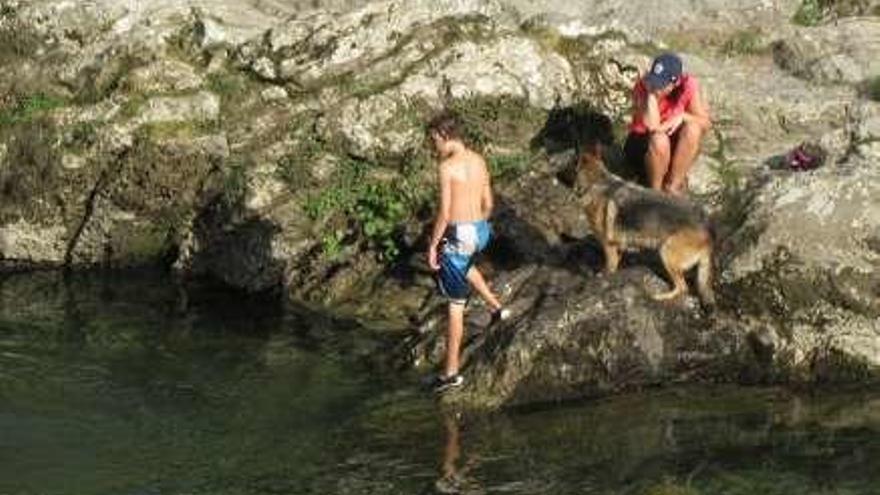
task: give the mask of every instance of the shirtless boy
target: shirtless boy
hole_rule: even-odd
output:
[[[438,392],[463,385],[464,379],[459,373],[459,355],[464,329],[464,310],[472,286],[485,301],[496,319],[505,316],[499,299],[490,289],[481,273],[474,265],[474,257],[486,248],[492,234],[487,220],[493,207],[490,179],[485,160],[465,144],[456,118],[449,114],[442,114],[429,123],[427,131],[438,157],[440,196],[439,207],[427,255],[428,264],[438,275],[440,290],[448,300],[448,323],[445,361],[443,371],[434,382],[434,389]]]

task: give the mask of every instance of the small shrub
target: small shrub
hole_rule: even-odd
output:
[[[313,220],[326,220],[333,219],[352,222],[355,229],[378,252],[383,260],[394,260],[400,253],[397,235],[413,206],[412,198],[405,181],[386,182],[368,178],[366,173],[373,164],[353,159],[349,159],[343,164],[334,184],[309,197],[304,206],[305,213]],[[334,239],[323,239],[325,254],[329,255],[341,247],[342,235],[333,233]]]
[[[762,34],[759,30],[753,29],[746,29],[735,33],[725,41],[721,48],[721,53],[729,57],[735,56],[754,55],[768,51],[768,46],[762,41]]]
[[[814,26],[820,23],[824,16],[823,9],[821,5],[821,0],[804,0],[794,15],[793,22],[796,24],[804,26]]]
[[[880,7],[873,5],[872,0],[804,0],[795,15],[793,21],[797,24],[805,26],[813,26],[818,24],[828,18],[836,18],[849,16],[873,14],[876,15],[880,11]]]

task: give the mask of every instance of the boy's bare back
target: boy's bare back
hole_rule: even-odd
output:
[[[485,160],[478,154],[469,150],[452,156],[441,163],[441,173],[444,181],[448,181],[450,196],[450,222],[467,222],[485,220],[488,216],[492,207],[492,201],[490,180]]]

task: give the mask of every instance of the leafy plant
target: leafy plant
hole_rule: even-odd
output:
[[[396,236],[413,204],[413,196],[407,193],[406,181],[387,182],[368,178],[366,173],[370,164],[359,160],[349,159],[344,163],[342,171],[338,175],[335,184],[308,198],[304,208],[307,215],[314,220],[341,218],[351,222],[358,233],[379,251],[381,257],[386,260],[395,259],[401,252]],[[330,255],[341,247],[342,237],[334,232],[331,236],[322,239],[325,254]]]
[[[814,26],[820,23],[824,16],[822,5],[820,0],[804,0],[794,15],[793,22],[796,24],[804,26]]]
[[[36,117],[56,108],[62,107],[66,104],[65,100],[55,97],[42,94],[35,94],[18,99],[13,106],[0,114],[0,125],[8,125],[17,123],[30,121]]]
[[[342,250],[344,238],[344,232],[340,230],[334,230],[322,237],[322,251],[328,258],[333,259],[337,258],[340,254]]]
[[[876,16],[880,8],[870,0],[804,0],[795,15],[793,21],[797,24],[805,26],[813,26],[818,24],[826,18],[835,18],[847,16],[872,14]]]

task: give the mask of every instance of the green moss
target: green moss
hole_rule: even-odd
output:
[[[872,0],[803,0],[793,19],[794,23],[804,26],[814,26],[828,19],[850,16],[866,15],[870,14],[877,15],[879,7],[873,4]]]
[[[136,266],[159,262],[173,247],[173,240],[174,230],[178,222],[172,219],[172,215],[165,221],[159,221],[147,226],[127,226],[111,233],[112,245],[112,263],[124,266]]]
[[[247,192],[247,171],[249,163],[243,160],[231,160],[224,172],[223,177],[221,196],[221,200],[225,207],[234,210],[242,205]]]
[[[523,153],[516,153],[514,154],[506,154],[490,155],[488,158],[489,169],[494,180],[503,180],[518,176],[529,169],[534,159],[534,155]]]
[[[40,36],[34,30],[24,23],[18,20],[16,12],[12,8],[7,6],[3,11],[3,17],[5,21],[0,28],[0,61],[5,66],[9,66],[16,61],[33,56],[38,50],[42,43]]]
[[[242,74],[226,72],[216,72],[208,75],[207,80],[208,89],[223,99],[238,98],[246,88],[246,77]]]
[[[143,124],[136,132],[136,137],[143,138],[155,142],[174,140],[188,140],[218,131],[218,126],[215,122],[205,121],[185,121],[183,122],[158,122]]]
[[[769,45],[763,41],[763,33],[758,29],[754,28],[750,28],[735,32],[725,40],[720,49],[721,53],[728,57],[757,55],[765,53],[769,51]]]
[[[489,154],[493,150],[528,150],[533,138],[541,131],[547,120],[548,112],[532,106],[527,99],[507,96],[494,97],[476,96],[476,97],[454,100],[446,107],[460,118],[469,146]]]
[[[388,62],[395,61],[390,70],[374,71],[369,68],[365,71],[348,72],[323,78],[307,84],[302,89],[309,94],[334,85],[346,94],[354,97],[361,98],[383,93],[399,85],[411,75],[438,57],[442,53],[454,45],[466,41],[480,42],[489,38],[494,32],[494,26],[488,17],[477,15],[452,18],[445,18],[404,34],[398,34],[391,40],[395,45],[379,57],[371,61],[370,67],[386,67]],[[403,54],[414,48],[421,54],[418,59],[404,62]],[[315,49],[322,52],[326,47],[322,46]]]
[[[69,149],[75,151],[83,151],[91,148],[98,142],[98,126],[97,122],[87,121],[75,124],[66,130],[63,142],[64,146]]]
[[[36,94],[19,98],[11,107],[6,109],[0,113],[0,126],[7,126],[18,123],[30,121],[52,110],[65,106],[67,103],[63,98],[42,94]]]
[[[877,382],[878,376],[876,368],[864,358],[845,353],[837,349],[827,349],[815,353],[810,361],[810,378],[815,382],[824,384],[835,383],[866,383]]]
[[[56,146],[58,132],[53,122],[48,119],[39,117],[31,119],[17,121],[5,130],[8,148],[4,162],[0,166],[0,216],[4,222],[19,217],[34,218],[39,219],[45,212],[46,208],[52,208],[55,203],[54,192],[60,182],[60,161]]]
[[[120,108],[119,113],[120,116],[126,119],[130,119],[139,115],[148,100],[147,95],[140,93],[136,93],[128,96],[128,97]]]
[[[875,76],[865,81],[862,86],[865,97],[877,102],[880,102],[880,76]]]
[[[147,60],[140,58],[138,54],[124,53],[108,60],[103,63],[87,68],[82,77],[76,97],[77,102],[88,104],[100,102],[119,90],[123,89],[123,83],[131,72],[135,69],[145,65]]]
[[[804,0],[796,12],[792,20],[796,24],[803,26],[814,26],[820,23],[823,19],[824,15],[820,0]]]

